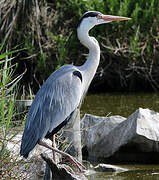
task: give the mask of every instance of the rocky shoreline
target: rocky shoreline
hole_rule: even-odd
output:
[[[154,164],[159,162],[159,113],[148,109],[140,108],[137,110],[127,118],[119,116],[102,117],[86,114],[81,121],[82,140],[83,150],[83,157],[89,161],[93,161],[101,163],[94,167],[92,166],[87,168],[85,172],[85,178],[82,173],[82,179],[87,179],[86,177],[97,172],[117,172],[128,171],[128,169],[124,169],[117,166],[109,165],[115,163],[122,163],[126,162],[133,163],[152,163]],[[45,171],[45,162],[41,159],[40,154],[45,152],[49,157],[53,156],[51,151],[37,145],[29,158],[22,164],[24,164],[19,170],[23,176],[28,177],[28,179],[43,179]],[[22,157],[19,157],[19,152],[21,137],[21,133],[14,137],[12,142],[8,143],[8,149],[12,155],[19,161]],[[78,173],[77,179],[81,179],[80,178]],[[26,166],[26,163],[29,163],[29,166]],[[47,143],[50,143],[48,139]]]
[[[84,150],[83,152],[88,155],[90,159],[107,161],[108,160],[114,161],[115,159],[119,162],[123,161],[130,162],[151,163],[155,163],[159,162],[159,157],[158,159],[159,151],[159,113],[148,109],[140,108],[137,110],[127,118],[125,118],[120,116],[100,117],[95,116],[86,114],[83,118],[81,122],[83,131],[82,135],[82,139]]]

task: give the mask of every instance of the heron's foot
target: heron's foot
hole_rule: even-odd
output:
[[[74,166],[78,169],[79,169],[80,172],[82,172],[86,169],[84,165],[81,164],[83,163],[80,163],[77,159],[70,155],[66,153],[66,155],[65,156],[68,161]]]
[[[67,153],[59,150],[56,148],[52,147],[45,142],[44,142],[41,140],[39,140],[38,144],[43,146],[47,148],[52,150],[53,151],[58,153],[67,158],[70,162],[71,163],[76,167],[78,168],[80,172],[83,172],[84,169],[86,169],[82,164],[73,157]]]

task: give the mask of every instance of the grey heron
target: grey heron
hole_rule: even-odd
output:
[[[86,93],[91,82],[96,72],[100,59],[100,49],[99,45],[97,41],[94,37],[89,36],[89,30],[93,28],[96,25],[107,23],[114,21],[121,21],[130,19],[131,18],[109,15],[105,15],[99,12],[95,11],[88,11],[82,17],[77,28],[77,34],[80,41],[85,47],[89,49],[89,53],[88,58],[84,64],[80,66],[69,65],[65,65],[60,68],[50,75],[48,79],[44,83],[38,92],[32,104],[26,119],[24,132],[22,138],[20,154],[24,157],[27,158],[29,154],[37,144],[39,144],[53,150],[54,151],[68,157],[76,164],[79,169],[81,169],[81,164],[73,158],[61,151],[60,151],[54,147],[52,147],[43,142],[43,138],[51,138],[54,142],[54,134],[58,132],[69,120],[71,118],[72,114],[79,106]]]

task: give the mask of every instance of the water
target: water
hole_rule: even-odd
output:
[[[100,116],[115,115],[120,115],[124,117],[127,117],[137,110],[139,107],[146,108],[159,112],[159,94],[153,93],[142,93],[132,94],[108,93],[106,94],[98,94],[87,95],[81,109],[81,115],[85,114],[86,113],[92,114]],[[128,171],[120,173],[103,173],[99,172],[95,174],[89,176],[89,180],[159,180],[159,165],[142,165],[130,164],[128,165],[118,165],[118,166],[129,169],[128,170]]]
[[[90,175],[88,178],[90,180],[159,180],[159,165],[122,165],[119,167],[127,168],[128,170],[128,171],[117,173],[101,173],[99,172],[95,174]]]
[[[153,93],[149,93],[127,94],[112,93],[112,94],[106,93],[108,94],[96,94],[88,95],[85,99],[81,109],[81,114],[85,114],[85,113],[97,115],[101,116],[105,116],[109,114],[112,115],[120,115],[124,117],[127,117],[134,112],[140,107],[144,108],[148,108],[155,111],[159,112],[159,94]]]

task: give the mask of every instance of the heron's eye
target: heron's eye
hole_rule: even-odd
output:
[[[101,19],[102,18],[102,14],[98,14],[97,17],[97,19]]]

